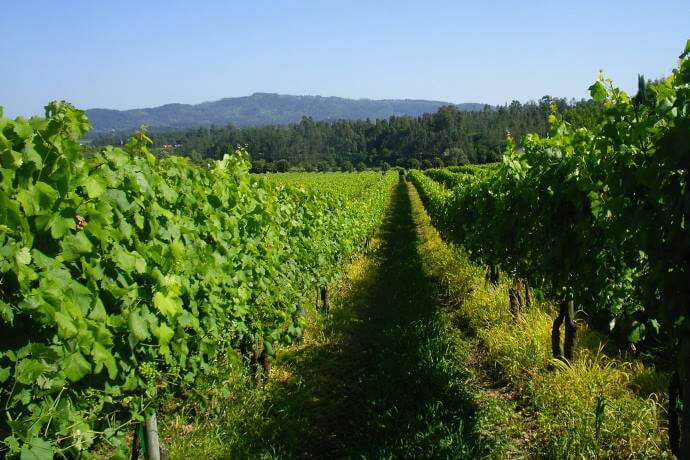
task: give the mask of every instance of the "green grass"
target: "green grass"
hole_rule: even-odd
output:
[[[237,355],[231,355],[211,365],[212,372],[198,381],[193,389],[163,405],[162,410],[159,414],[159,427],[172,459],[203,458],[245,458],[249,452],[261,452],[261,446],[256,444],[262,438],[267,422],[267,393],[249,374]]]

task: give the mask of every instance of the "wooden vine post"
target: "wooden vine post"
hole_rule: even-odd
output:
[[[137,460],[139,457],[139,453],[142,448],[145,444],[145,440],[143,438],[143,428],[141,423],[137,422],[134,426],[134,430],[131,451],[131,455],[130,460]]]
[[[676,457],[680,458],[680,441],[681,437],[680,422],[680,415],[678,412],[679,401],[682,400],[681,394],[680,381],[678,371],[675,371],[670,382],[668,391],[669,395],[669,401],[668,414],[669,428],[668,433],[671,450]]]
[[[687,366],[685,370],[686,375],[682,379],[680,396],[683,404],[683,412],[681,420],[681,435],[680,458],[684,460],[690,460],[690,403],[689,399],[690,393],[690,379],[688,375]]]
[[[328,286],[323,286],[325,287],[321,287],[320,291],[321,303],[323,309],[326,314],[329,310],[329,299]]]
[[[144,455],[145,460],[168,460],[168,452],[163,442],[159,440],[156,414],[153,410],[146,414],[144,423],[139,422],[135,423],[130,460],[137,460],[141,451]]]
[[[513,318],[517,318],[520,310],[529,306],[528,303],[527,284],[521,278],[513,277],[513,284],[508,291],[510,310]]]
[[[552,354],[554,358],[572,361],[573,357],[573,352],[575,339],[576,327],[574,320],[574,299],[565,297],[559,304],[559,312],[552,325]],[[560,331],[560,326],[564,323],[564,339],[563,348],[561,348]]]
[[[145,448],[146,460],[161,460],[160,451],[160,445],[158,435],[157,419],[154,410],[146,414],[144,426],[146,449]]]
[[[494,264],[488,264],[485,275],[485,287],[490,283],[493,287],[497,287],[500,277],[498,266]]]
[[[511,314],[513,318],[517,318],[519,310],[518,292],[515,286],[511,286],[508,290],[509,303],[510,309]]]
[[[669,439],[672,451],[680,460],[690,460],[690,366],[688,362],[688,358],[690,354],[690,337],[686,336],[680,339],[679,349],[680,361],[678,368],[674,374],[669,390]]]

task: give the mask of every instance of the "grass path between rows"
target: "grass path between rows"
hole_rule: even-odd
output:
[[[265,385],[257,387],[245,378],[237,377],[241,372],[237,363],[221,365],[224,380],[198,389],[198,393],[216,395],[188,401],[195,413],[184,414],[184,408],[178,409],[178,419],[167,423],[166,433],[188,432],[184,436],[168,435],[172,458],[338,458],[461,458],[496,457],[496,436],[481,415],[475,379],[468,365],[471,353],[469,345],[443,314],[435,281],[425,272],[421,257],[420,229],[413,216],[409,185],[401,181],[394,190],[386,219],[367,253],[349,264],[343,278],[331,287],[332,306],[330,315],[315,313],[311,318],[303,343],[278,350],[278,358]],[[186,424],[190,416],[195,416],[195,422]]]
[[[344,281],[336,293],[332,315],[321,323],[321,333],[307,340],[304,346],[284,355],[272,376],[277,379],[272,398],[274,439],[277,456],[309,458],[476,458],[483,449],[474,433],[477,406],[474,393],[468,384],[472,377],[464,366],[455,336],[440,312],[435,283],[424,272],[419,253],[419,237],[413,217],[407,185],[401,182],[395,190],[389,214],[371,253],[351,266]]]

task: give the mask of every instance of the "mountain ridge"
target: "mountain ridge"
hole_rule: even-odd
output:
[[[485,104],[477,103],[465,103],[457,104],[441,101],[418,99],[353,99],[334,96],[306,95],[291,95],[261,92],[256,92],[248,96],[231,97],[194,104],[170,103],[159,106],[124,110],[97,108],[85,110],[91,122],[93,134],[117,131],[131,131],[144,124],[154,130],[183,129],[211,126],[224,126],[232,124],[238,127],[244,127],[268,125],[283,125],[298,122],[305,116],[318,120],[355,119],[379,119],[394,116],[418,116],[424,113],[434,112],[444,106],[453,106],[461,110],[471,111],[484,109]]]

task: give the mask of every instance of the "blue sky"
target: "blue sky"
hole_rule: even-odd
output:
[[[193,103],[260,92],[368,98],[412,98],[501,104],[515,100],[525,101],[547,95],[582,98],[600,68],[624,89],[633,91],[638,73],[657,78],[671,71],[690,34],[690,1],[580,1],[576,2],[508,1],[262,1],[39,1],[3,2],[0,24],[0,103],[8,116],[42,114],[46,101],[63,98],[82,108],[104,107],[122,109],[154,106],[172,102]]]

